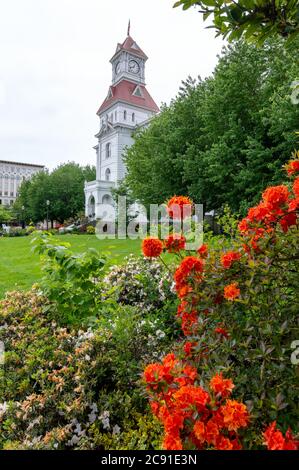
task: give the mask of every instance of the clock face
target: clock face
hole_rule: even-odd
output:
[[[120,62],[118,62],[115,67],[115,71],[117,75],[119,73],[121,69],[121,65]]]
[[[129,72],[136,74],[139,73],[140,67],[137,61],[133,60],[130,60],[129,63]]]

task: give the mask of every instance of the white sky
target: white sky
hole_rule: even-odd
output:
[[[157,103],[168,102],[176,95],[181,81],[189,75],[205,77],[211,73],[217,61],[217,57],[224,43],[220,38],[215,39],[213,29],[205,29],[200,15],[193,8],[186,12],[171,8],[175,0],[0,0],[0,159],[42,164],[52,168],[58,164],[72,160],[82,164],[95,164],[95,153],[92,148],[96,143],[94,136],[100,126],[96,112],[107,93],[112,75],[110,59],[115,51],[117,42],[123,42],[126,36],[128,19],[131,18],[131,35],[149,57],[146,67],[147,88]]]

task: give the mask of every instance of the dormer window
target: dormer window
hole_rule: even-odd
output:
[[[133,91],[133,95],[139,97],[143,97],[143,94],[140,86],[136,86],[135,90]]]
[[[106,153],[105,151],[106,155],[106,158],[110,158],[111,156],[111,144],[110,142],[106,144]]]

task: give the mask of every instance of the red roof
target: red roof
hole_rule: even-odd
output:
[[[154,112],[159,112],[159,108],[155,102],[146,89],[144,85],[134,83],[127,80],[123,80],[114,86],[110,86],[110,92],[98,110],[97,114],[99,114],[109,107],[115,103],[120,101],[123,102],[144,108],[145,108]],[[139,86],[142,96],[137,96],[133,94]]]
[[[111,60],[112,60],[114,56],[122,50],[124,50],[143,58],[146,60],[149,58],[146,55],[137,44],[129,34],[122,44],[118,43],[116,51],[115,53]]]

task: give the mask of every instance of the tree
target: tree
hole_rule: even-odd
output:
[[[95,168],[90,166],[82,167],[75,163],[71,162],[59,166],[51,172],[46,171],[38,173],[29,180],[23,182],[19,191],[20,194],[15,204],[15,208],[19,216],[22,214],[26,222],[32,221],[36,223],[44,220],[48,217],[51,222],[55,220],[62,223],[69,218],[75,218],[84,208],[85,201],[84,194],[84,180],[95,179]],[[47,207],[47,201],[49,201],[49,205]]]
[[[299,115],[299,107],[291,103],[291,84],[299,74],[299,65],[294,59],[299,42],[297,38],[286,50],[283,40],[272,41],[259,48],[247,44],[241,41],[224,49],[212,77],[195,82],[189,79],[183,86],[179,94],[168,107],[164,106],[159,116],[153,119],[148,128],[137,133],[134,145],[128,150],[125,158],[128,172],[127,182],[135,198],[147,205],[151,203],[161,203],[174,194],[183,194],[191,196],[196,202],[205,204],[207,210],[219,208],[228,203],[233,210],[244,212],[251,204],[255,204],[265,184],[274,184],[281,179],[281,165],[287,161],[289,154],[295,149],[297,138],[294,131],[298,129]]]
[[[192,0],[178,0],[173,7],[183,6],[184,11],[192,6],[199,7],[205,21],[212,15],[213,17],[213,26],[217,32],[216,36],[222,35],[223,37],[227,37],[229,41],[240,39],[242,37],[247,40],[262,43],[269,37],[278,36],[292,39],[298,34],[299,28],[299,4],[298,0],[243,0],[236,1],[232,0],[206,0],[202,1]]]
[[[2,205],[0,205],[0,224],[4,224],[10,222],[12,219],[12,217],[9,209],[6,207]]]

